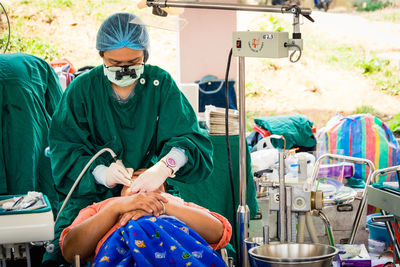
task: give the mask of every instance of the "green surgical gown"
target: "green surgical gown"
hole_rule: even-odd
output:
[[[2,167],[0,171],[0,194],[25,194],[29,191],[38,191],[47,195],[53,207],[57,207],[58,199],[51,172],[50,159],[43,154],[48,144],[48,133],[52,115],[62,95],[62,90],[57,76],[51,66],[43,60],[31,55],[17,53],[19,54],[0,54],[0,102],[2,106],[1,113],[0,152],[0,160]]]
[[[157,161],[169,152],[173,146],[184,149],[189,161],[176,173],[175,181],[186,183],[194,183],[202,180],[209,176],[212,170],[212,145],[208,138],[200,131],[195,113],[187,100],[180,91],[170,75],[165,71],[155,66],[145,65],[144,71],[134,89],[134,96],[125,104],[119,103],[112,94],[112,87],[100,66],[80,76],[69,85],[53,117],[49,138],[51,150],[51,161],[56,187],[62,198],[67,194],[81,171],[93,155],[103,148],[111,148],[123,162],[126,167],[135,169],[146,168]],[[56,226],[56,239],[64,227],[69,225],[81,209],[87,206],[89,202],[102,200],[119,194],[121,187],[110,189],[96,183],[92,171],[99,164],[109,165],[111,161],[110,155],[106,152],[95,161],[85,174],[72,195],[72,204],[67,205],[60,220]]]

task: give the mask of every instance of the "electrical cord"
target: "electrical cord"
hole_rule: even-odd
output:
[[[236,211],[235,199],[236,201],[235,195],[233,177],[232,164],[230,148],[229,135],[229,81],[228,81],[230,66],[232,55],[232,49],[230,49],[225,76],[225,97],[226,101],[225,114],[225,133],[227,150],[228,164],[229,173],[231,190],[232,194],[232,200],[233,224],[234,242],[236,246],[237,251],[236,252],[236,261],[238,265],[240,261],[239,255],[241,247],[238,243],[237,232],[237,227],[236,214],[235,209]]]
[[[285,43],[284,46],[287,47],[293,47],[298,48],[294,50],[290,55],[289,59],[292,63],[296,63],[301,58],[302,54],[301,48],[297,44],[293,44]],[[299,55],[297,59],[295,60],[293,60],[293,57],[296,52],[297,49],[299,51]]]
[[[5,52],[7,51],[10,40],[11,32],[10,27],[10,23],[8,15],[2,3],[0,1],[0,4],[4,12],[7,19],[8,27],[8,38],[7,43],[3,52],[3,53],[7,53]]]

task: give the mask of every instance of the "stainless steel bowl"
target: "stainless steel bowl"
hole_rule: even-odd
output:
[[[291,266],[295,265],[299,266],[316,267],[327,267],[331,266],[332,259],[335,257],[338,252],[336,248],[328,245],[320,244],[306,244],[288,243],[286,244],[269,244],[251,248],[249,251],[250,256],[256,265],[252,267],[270,267]]]

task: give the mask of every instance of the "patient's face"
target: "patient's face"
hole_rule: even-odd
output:
[[[124,186],[121,191],[121,196],[127,196],[132,195],[132,192],[130,191],[130,187],[126,186]],[[147,170],[148,169],[140,169],[136,171],[135,171],[132,176],[132,180],[133,180],[137,179],[139,175],[143,173],[143,172]],[[163,183],[157,190],[155,190],[156,192],[161,191],[161,192],[165,192],[165,188]]]

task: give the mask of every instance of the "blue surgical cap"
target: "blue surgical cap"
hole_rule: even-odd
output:
[[[117,13],[110,16],[104,20],[97,34],[96,47],[99,51],[106,51],[118,49],[125,47],[137,50],[144,50],[144,61],[146,62],[148,58],[149,42],[149,38],[148,33],[146,27],[142,24],[140,19],[136,15],[129,13]]]

